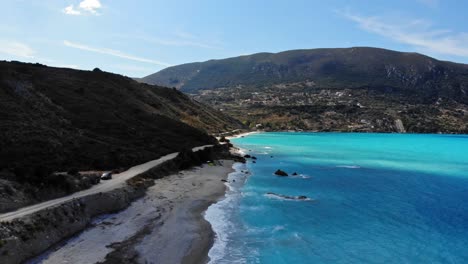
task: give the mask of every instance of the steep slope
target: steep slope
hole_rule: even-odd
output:
[[[168,68],[142,79],[142,81],[172,86],[191,94],[198,100],[224,110],[231,115],[250,125],[260,124],[268,129],[276,130],[289,129],[301,129],[321,131],[368,131],[391,132],[444,132],[465,133],[468,129],[467,125],[468,83],[468,65],[441,61],[416,53],[407,53],[375,48],[358,48],[295,50],[276,53],[261,53],[233,58],[181,65]]]
[[[185,148],[214,143],[215,139],[203,131],[216,132],[226,129],[234,129],[240,127],[239,123],[217,111],[192,100],[180,92],[172,89],[137,83],[129,78],[96,70],[92,72],[48,67],[42,65],[0,61],[0,169],[16,170],[18,175],[40,174],[41,170],[67,171],[71,168],[82,169],[107,169],[135,165]]]

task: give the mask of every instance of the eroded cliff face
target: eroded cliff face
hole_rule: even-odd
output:
[[[62,204],[56,207],[46,209],[10,222],[5,222],[0,224],[0,258],[2,263],[20,263],[31,257],[39,254],[51,246],[72,235],[86,228],[91,222],[92,218],[101,214],[105,214],[115,212],[126,208],[134,200],[144,195],[147,183],[139,186],[129,186],[111,191],[106,193],[100,193],[88,196]]]
[[[18,181],[14,173],[4,170],[0,172],[0,213],[10,212],[22,207],[65,196],[75,192],[87,189],[100,182],[100,176],[103,172],[88,172],[76,173],[72,175],[69,173],[51,173],[44,176],[41,181],[33,181],[29,182],[23,179]]]

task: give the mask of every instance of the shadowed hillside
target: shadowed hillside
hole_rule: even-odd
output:
[[[73,167],[79,169],[105,169],[135,165],[184,148],[214,143],[215,139],[203,131],[216,132],[239,128],[239,123],[221,113],[192,100],[176,90],[138,83],[129,78],[97,70],[91,71],[83,71],[12,62],[0,62],[0,168],[24,170],[26,175],[42,167],[65,171]]]

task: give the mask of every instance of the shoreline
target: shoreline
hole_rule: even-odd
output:
[[[204,218],[204,212],[213,204],[217,202],[225,195],[227,187],[223,182],[233,170],[234,160],[220,160],[211,165],[207,164],[187,170],[180,171],[155,181],[155,185],[147,189],[146,195],[133,203],[126,209],[115,214],[107,215],[95,220],[92,226],[69,240],[63,246],[36,258],[44,263],[68,262],[73,263],[113,263],[117,262],[122,263],[184,263],[188,264],[208,262],[208,253],[214,243],[215,235],[210,223]]]
[[[246,166],[247,163],[237,163],[232,164],[232,172],[228,174],[227,181],[225,183],[226,189],[223,197],[209,206],[203,213],[203,218],[208,224],[212,233],[213,233],[211,246],[206,253],[206,261],[202,263],[210,263],[213,259],[217,261],[221,260],[225,252],[225,248],[224,241],[218,239],[222,237],[226,238],[226,223],[229,222],[229,216],[225,215],[225,206],[230,205],[239,198],[240,190],[247,180],[251,175]],[[234,147],[230,149],[233,155],[244,155],[244,149]]]
[[[214,234],[211,247],[207,253],[207,261],[203,263],[219,263],[223,258],[226,252],[226,239],[229,239],[230,235],[230,231],[229,230],[232,223],[230,217],[229,207],[238,201],[240,193],[239,189],[244,185],[248,175],[242,172],[246,165],[237,163],[232,167],[236,170],[229,174],[228,178],[230,181],[227,184],[227,190],[223,198],[209,206],[207,210],[204,213],[204,218],[210,225],[211,229]],[[236,180],[234,183],[232,180]]]
[[[231,139],[238,138],[250,135],[265,132],[263,131],[249,131],[251,132],[246,132],[231,136],[226,137],[226,139],[231,140]]]

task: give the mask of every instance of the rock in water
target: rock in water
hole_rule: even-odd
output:
[[[296,172],[295,172],[291,175],[296,176],[299,174]]]
[[[274,196],[272,197],[280,198],[288,200],[310,200],[307,196],[303,195],[297,196],[292,196],[280,194],[277,194],[272,192],[268,192],[267,195]]]
[[[289,175],[285,172],[279,169],[275,172],[275,175],[280,176],[287,176]]]

